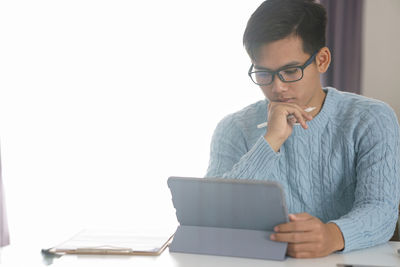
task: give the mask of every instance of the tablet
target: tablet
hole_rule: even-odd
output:
[[[282,186],[276,182],[238,179],[170,177],[167,182],[171,191],[173,204],[176,210],[176,215],[180,224],[170,247],[170,251],[245,257],[284,260],[287,244],[272,241],[268,238],[276,225],[288,222],[288,215]]]
[[[288,215],[283,191],[281,185],[275,182],[269,181],[248,180],[238,179],[208,178],[198,178],[170,177],[168,180],[168,185],[171,191],[173,204],[176,210],[176,215],[179,223],[184,225],[235,228],[272,231],[274,226],[288,221]]]

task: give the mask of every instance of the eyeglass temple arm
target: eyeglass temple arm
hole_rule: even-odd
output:
[[[254,64],[252,63],[248,71],[248,75],[251,75],[251,72],[253,68]]]

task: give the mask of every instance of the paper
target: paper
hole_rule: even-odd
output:
[[[133,254],[136,252],[156,253],[165,248],[173,233],[157,229],[126,230],[106,229],[89,229],[84,230],[65,242],[49,250],[55,253],[61,252],[75,254],[113,254],[113,252],[123,254]]]

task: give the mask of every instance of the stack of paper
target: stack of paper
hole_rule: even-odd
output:
[[[88,229],[89,230],[84,230],[65,242],[48,250],[49,252],[57,254],[92,254],[115,255],[160,255],[172,240],[173,233],[168,233],[164,230],[156,229],[137,230],[137,229],[132,230]]]

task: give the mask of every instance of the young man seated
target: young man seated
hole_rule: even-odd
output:
[[[328,69],[331,59],[330,50],[325,45],[326,12],[320,4],[304,0],[268,0],[261,4],[249,19],[244,35],[244,44],[251,60],[249,75],[252,81],[260,87],[266,98],[224,118],[218,125],[212,139],[209,165],[206,177],[270,180],[279,182],[285,190],[290,222],[276,226],[270,238],[280,242],[288,242],[288,255],[301,258],[325,256],[337,251],[349,251],[368,247],[387,242],[393,234],[398,216],[400,193],[400,141],[398,121],[392,109],[383,102],[354,94],[342,92],[332,87],[321,88],[320,76]],[[266,121],[267,125],[263,129],[256,126]]]

